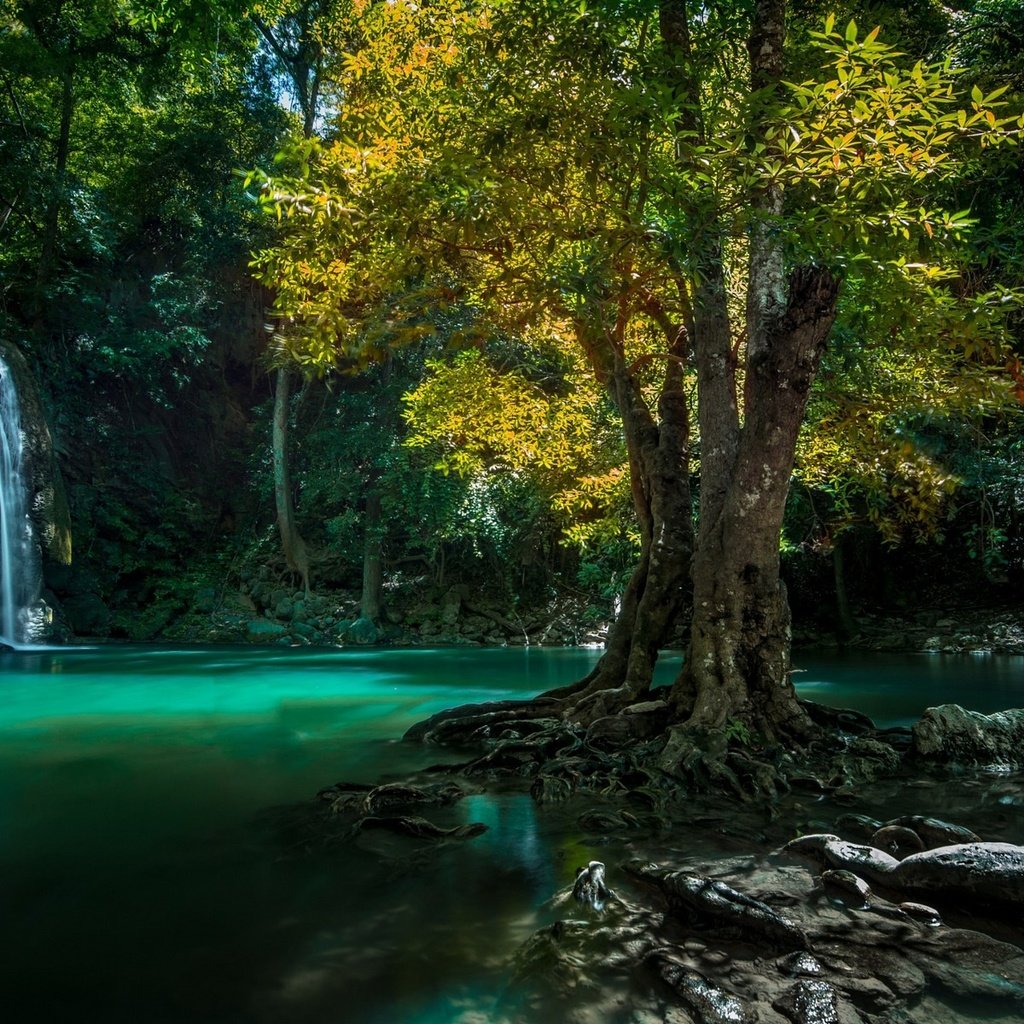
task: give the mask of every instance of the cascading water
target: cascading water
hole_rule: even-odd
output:
[[[39,580],[38,555],[32,533],[23,463],[24,446],[19,405],[12,374],[6,363],[0,358],[0,643],[17,647],[40,640],[42,628],[42,610],[39,604]]]

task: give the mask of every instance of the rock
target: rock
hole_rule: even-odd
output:
[[[246,637],[253,642],[270,642],[282,637],[285,633],[285,627],[278,623],[263,619],[252,619],[246,625]]]
[[[925,847],[923,840],[916,832],[909,828],[896,825],[888,825],[879,829],[871,836],[870,845],[899,859],[914,853],[923,851]]]
[[[913,749],[918,757],[947,763],[1021,766],[1024,762],[1024,709],[1014,709],[987,715],[967,710],[955,704],[947,704],[927,710],[913,728]]]
[[[944,846],[983,841],[980,837],[967,828],[930,817],[913,815],[899,817],[885,823],[885,827],[901,827],[910,829],[920,837],[926,850]]]
[[[831,984],[821,980],[800,980],[773,1002],[772,1006],[796,1024],[839,1024],[839,1006],[837,993]]]
[[[752,1019],[737,998],[726,993],[698,972],[679,961],[670,950],[655,950],[648,955],[645,962],[672,991],[699,1024],[745,1024]]]
[[[938,911],[933,908],[926,905],[914,902],[904,902],[899,904],[899,909],[911,919],[930,926],[938,926],[942,924],[941,916]]]
[[[572,893],[576,901],[589,909],[599,912],[603,910],[606,902],[613,895],[604,882],[605,865],[598,861],[590,861],[588,867],[578,867]]]
[[[895,887],[912,891],[937,893],[957,899],[969,895],[982,902],[1004,906],[1024,904],[1024,847],[1002,843],[971,843],[938,848],[913,855],[898,863],[890,878]]]
[[[867,906],[872,894],[868,884],[851,872],[846,870],[828,870],[822,873],[821,880],[826,893],[831,896],[837,897],[845,903],[859,909]]]
[[[345,632],[343,638],[346,642],[361,645],[370,645],[376,643],[379,638],[379,632],[377,626],[369,618],[361,617],[351,624]]]
[[[921,935],[916,942],[909,944],[908,951],[914,961],[927,977],[960,996],[975,1000],[979,998],[1010,998],[1019,1006],[1024,1000],[1024,950],[978,932],[964,929],[938,929]],[[1020,1019],[1019,1014],[1010,1019]]]
[[[795,951],[777,960],[776,964],[783,974],[792,977],[819,977],[823,972],[822,966],[816,958],[806,951]]]
[[[835,828],[845,834],[852,835],[859,839],[868,840],[882,827],[882,822],[864,815],[850,813],[841,815],[835,822]]]
[[[824,844],[824,860],[829,867],[848,871],[869,881],[884,885],[891,884],[890,879],[894,870],[901,863],[891,856],[870,846],[854,844],[841,840],[832,840]]]

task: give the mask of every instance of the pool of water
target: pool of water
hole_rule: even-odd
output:
[[[374,835],[316,856],[294,856],[283,841],[267,809],[306,799],[333,780],[376,781],[443,760],[444,753],[399,742],[408,725],[442,708],[464,702],[529,695],[581,677],[599,656],[597,650],[499,649],[310,651],[282,649],[109,647],[0,655],[0,994],[15,1019],[179,1024],[183,1022],[481,1024],[501,987],[509,956],[543,918],[542,903],[596,852],[567,811],[537,809],[528,796],[514,792],[473,796],[451,809],[451,821],[484,821],[490,830],[470,843],[433,852]],[[863,710],[884,725],[909,722],[927,706],[953,700],[985,712],[1024,704],[1024,664],[1020,658],[801,654],[797,686],[812,700]],[[678,670],[679,658],[668,658],[661,670],[666,681]],[[629,855],[627,845],[613,844],[601,856]]]

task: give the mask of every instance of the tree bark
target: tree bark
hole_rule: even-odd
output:
[[[779,577],[779,537],[794,462],[796,442],[808,396],[835,316],[838,282],[825,268],[799,268],[790,276],[785,314],[767,331],[760,355],[748,361],[747,410],[731,477],[719,516],[701,521],[693,570],[694,610],[690,647],[686,663],[672,693],[679,712],[691,725],[705,729],[720,728],[731,719],[740,720],[771,740],[808,732],[809,724],[799,706],[790,679],[790,615],[784,587]]]
[[[289,469],[288,448],[288,437],[290,384],[288,368],[281,367],[277,372],[276,380],[272,443],[275,497],[278,530],[281,538],[282,548],[288,568],[300,576],[306,593],[310,592],[309,561],[305,544],[296,526]]]
[[[630,468],[633,503],[641,535],[641,555],[624,593],[619,613],[609,634],[606,650],[596,668],[580,683],[564,692],[575,699],[566,717],[585,723],[615,712],[649,692],[658,653],[667,641],[688,589],[689,565],[693,546],[692,513],[689,480],[689,417],[684,386],[684,369],[688,337],[683,327],[665,324],[669,336],[668,361],[654,416],[647,405],[634,372],[626,364],[619,348],[612,346],[609,385],[623,421]]]

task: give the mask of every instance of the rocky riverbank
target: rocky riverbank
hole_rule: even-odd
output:
[[[476,735],[486,752],[466,764],[437,766],[420,777],[373,786],[339,783],[322,790],[316,801],[276,815],[274,824],[291,855],[352,844],[393,871],[427,870],[451,844],[471,842],[489,826],[459,813],[482,788],[524,786],[560,825],[570,849],[588,854],[572,881],[537,913],[536,928],[508,964],[505,991],[485,1016],[474,1010],[452,1019],[459,1024],[665,1024],[950,1024],[977,1021],[1018,1024],[1024,1013],[1024,772],[1012,756],[1024,735],[1024,710],[983,717],[949,705],[929,712],[912,730],[888,737],[854,714],[835,723],[855,731],[779,765],[774,798],[745,791],[740,783],[753,761],[719,752],[715,777],[668,767],[641,743],[615,748],[601,732],[562,736],[569,749],[556,750],[554,726],[516,735],[512,725]],[[441,738],[437,731],[454,719],[440,717],[412,731],[417,739]]]

